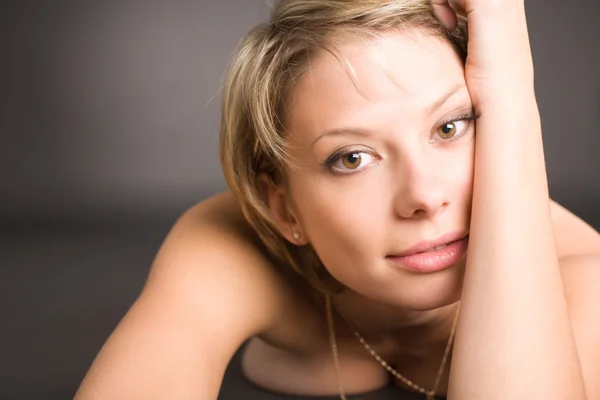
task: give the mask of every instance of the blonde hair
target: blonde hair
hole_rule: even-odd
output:
[[[282,0],[275,5],[268,23],[259,25],[249,32],[239,45],[229,69],[224,89],[220,142],[220,157],[226,181],[237,198],[246,218],[256,231],[278,264],[285,264],[305,277],[312,287],[322,292],[336,292],[342,287],[325,269],[311,246],[297,246],[288,242],[276,227],[256,185],[256,175],[264,170],[274,177],[283,177],[283,168],[290,161],[286,154],[284,122],[285,102],[296,81],[310,68],[310,61],[324,51],[331,52],[343,63],[333,44],[333,38],[346,34],[372,36],[391,29],[406,31],[417,29],[449,42],[465,61],[467,40],[465,20],[461,19],[457,30],[451,34],[433,14],[431,0]]]

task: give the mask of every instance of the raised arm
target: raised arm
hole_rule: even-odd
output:
[[[75,398],[81,400],[216,399],[227,364],[236,350],[247,338],[268,328],[278,315],[281,302],[276,296],[277,279],[266,266],[266,262],[253,246],[245,242],[226,221],[207,214],[207,205],[201,205],[187,212],[173,228],[157,256],[144,290],[103,347],[86,376]]]
[[[586,399],[584,383],[563,286],[553,231],[542,141],[540,118],[534,92],[532,63],[523,0],[466,0],[458,2],[466,12],[469,25],[469,53],[466,65],[465,76],[475,108],[482,114],[476,125],[477,130],[473,203],[470,238],[460,317],[451,369],[450,399]]]

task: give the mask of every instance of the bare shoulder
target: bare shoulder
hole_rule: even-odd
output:
[[[595,254],[572,255],[561,258],[560,263],[563,285],[568,306],[570,318],[588,398],[593,399],[600,399],[600,349],[600,314],[597,309],[600,301],[600,251]]]
[[[213,321],[218,321],[220,316],[244,313],[240,326],[248,326],[249,331],[245,335],[259,333],[268,329],[274,322],[274,318],[279,314],[278,305],[282,302],[279,296],[285,293],[283,277],[274,267],[256,234],[245,220],[235,199],[230,192],[223,192],[193,206],[182,215],[171,230],[158,253],[143,292],[152,292],[156,290],[174,290],[174,294],[181,291],[190,293],[192,297],[188,299],[190,306],[206,308],[208,299],[213,300],[205,312],[213,314]],[[253,309],[248,314],[244,308]],[[207,285],[207,279],[211,279],[211,284]]]
[[[551,209],[555,231],[555,235],[564,290],[569,310],[570,317],[588,397],[592,399],[600,398],[600,382],[597,378],[600,374],[600,315],[597,310],[600,299],[600,240],[600,234],[584,221],[556,202],[552,202]]]
[[[585,254],[595,254],[600,253],[600,234],[588,224],[568,209],[554,201],[551,201],[551,214],[554,228],[558,257],[560,258]]]
[[[192,207],[179,218],[167,236],[157,254],[142,292],[100,351],[77,393],[76,399],[125,398],[129,399],[192,398],[216,399],[225,369],[231,357],[242,343],[250,337],[270,330],[284,311],[286,291],[285,282],[261,249],[255,234],[246,223],[231,194],[222,193]]]
[[[243,297],[245,301],[256,306],[263,304],[272,308],[271,301],[282,292],[281,286],[284,282],[283,278],[274,267],[257,235],[245,220],[235,199],[230,192],[223,192],[193,206],[181,216],[169,233],[157,255],[145,289],[150,290],[156,285],[161,285],[173,278],[185,285],[201,285],[204,290],[208,290],[202,280],[195,279],[207,274],[216,277],[215,298],[226,304],[228,294],[234,298]],[[259,331],[267,327],[270,319],[260,322],[261,315],[257,315],[257,327]]]

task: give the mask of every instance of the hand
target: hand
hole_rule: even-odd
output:
[[[499,97],[514,101],[526,92],[533,93],[533,65],[525,15],[524,0],[431,0],[435,14],[450,32],[457,28],[457,14],[466,18],[469,38],[465,68],[465,79],[476,109],[489,99],[496,101]]]

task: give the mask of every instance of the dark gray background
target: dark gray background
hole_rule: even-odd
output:
[[[225,188],[218,160],[219,87],[232,52],[245,31],[268,16],[267,0],[129,1],[55,1],[49,2],[20,1],[0,7],[0,326],[0,399],[70,398],[101,345],[140,290],[156,251],[175,218],[189,206]],[[536,69],[536,88],[543,124],[551,196],[600,229],[600,156],[600,3],[595,0],[527,0],[529,25]],[[224,384],[223,399],[273,398],[247,387],[233,368]]]

